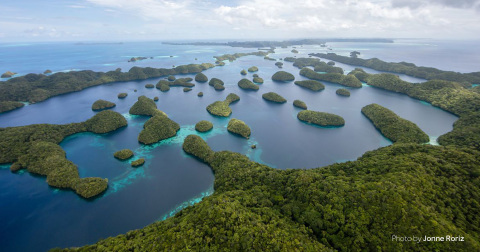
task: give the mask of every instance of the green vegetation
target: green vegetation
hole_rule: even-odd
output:
[[[184,89],[183,87],[183,92],[188,92],[192,90],[192,88],[189,88],[185,87]]]
[[[420,129],[417,125],[412,122],[402,118],[397,115],[392,111],[377,104],[371,104],[362,108],[362,112],[365,116],[371,120],[374,125],[382,134],[393,142],[408,143],[424,143],[429,142],[429,136]]]
[[[214,64],[204,63],[202,64],[194,64],[179,66],[172,69],[155,68],[147,67],[143,68],[137,67],[133,67],[127,72],[123,72],[119,69],[107,72],[81,71],[60,72],[49,75],[39,74],[30,74],[9,79],[0,85],[0,102],[5,101],[27,101],[31,103],[36,103],[57,95],[79,91],[89,87],[115,82],[122,82],[136,80],[142,80],[150,78],[154,78],[178,74],[198,73],[204,70],[214,67]]]
[[[12,101],[2,101],[4,102],[0,102],[0,113],[1,113],[13,110],[19,108],[23,107],[24,105],[24,103]]]
[[[137,160],[131,162],[131,166],[133,167],[137,167],[141,166],[145,163],[145,159],[143,158],[141,158]]]
[[[284,71],[278,71],[272,76],[272,80],[280,82],[286,82],[293,81],[295,78],[292,74]]]
[[[236,134],[248,139],[251,133],[250,127],[242,121],[234,118],[232,118],[229,122],[227,128],[228,131],[232,133]]]
[[[258,77],[254,77],[253,80],[254,84],[255,83],[263,84],[264,82],[263,78]]]
[[[156,102],[160,99],[159,98],[158,96],[155,96],[153,100]]]
[[[270,56],[265,56],[264,58],[265,60],[276,61],[276,59],[274,58],[268,57]]]
[[[222,85],[217,83],[214,85],[214,89],[218,91],[222,91],[226,88]]]
[[[101,110],[108,109],[112,108],[116,106],[116,104],[112,102],[100,99],[96,101],[92,104],[92,109],[93,111],[97,111]]]
[[[224,82],[221,80],[217,78],[211,78],[209,82],[210,87],[211,86],[215,86],[215,84],[224,85]]]
[[[135,154],[129,149],[123,149],[114,153],[114,157],[121,160],[125,160],[130,158]]]
[[[324,62],[320,62],[314,66],[314,71],[317,72],[334,73],[338,73],[343,75],[344,73],[343,69],[339,67],[335,67]]]
[[[296,49],[292,49],[291,52],[297,54],[299,53]]]
[[[146,122],[145,123],[143,129],[140,133],[138,137],[139,142],[146,145],[156,143],[162,140],[175,136],[177,132],[180,128],[179,124],[175,122],[169,118],[163,113],[157,113]]]
[[[228,117],[232,112],[231,108],[229,106],[230,104],[239,100],[241,100],[239,96],[233,93],[230,93],[226,98],[224,101],[217,101],[207,106],[207,110],[210,114],[223,117]]]
[[[243,53],[227,54],[220,56],[214,56],[214,58],[218,61],[224,63],[221,61],[228,60],[231,62],[237,59],[238,58],[252,55],[256,56],[260,56],[262,57],[268,55],[268,53],[267,52],[257,51],[259,52]]]
[[[0,163],[12,163],[10,168],[13,173],[21,169],[26,169],[31,173],[42,175],[47,177],[47,183],[51,186],[59,188],[71,189],[84,198],[88,198],[93,197],[105,191],[108,185],[108,180],[99,178],[80,178],[75,164],[66,159],[65,153],[58,144],[66,137],[73,134],[82,132],[105,133],[110,132],[127,125],[127,122],[123,116],[116,112],[106,110],[98,113],[90,119],[81,123],[75,123],[64,125],[57,125],[41,124],[18,127],[0,128]]]
[[[213,128],[213,124],[211,122],[204,120],[202,120],[195,125],[195,129],[200,132],[205,132],[209,131]]]
[[[419,78],[430,80],[434,80],[435,79],[440,80],[475,83],[480,83],[480,72],[466,73],[461,73],[449,71],[445,71],[429,67],[419,67],[414,64],[403,62],[395,63],[385,62],[376,58],[368,59],[363,59],[355,57],[351,57],[341,56],[334,53],[322,54],[324,53],[318,53],[316,54],[308,54],[310,55],[340,62],[346,64],[366,67],[381,71],[397,73]]]
[[[242,75],[247,75],[247,71],[244,69],[239,73]]]
[[[294,100],[293,105],[296,107],[304,109],[307,109],[307,105],[305,104],[306,103],[300,100]]]
[[[200,92],[196,95],[199,97],[203,97],[204,93],[203,95],[203,92]]]
[[[88,131],[99,134],[111,132],[119,128],[126,126],[127,122],[125,118],[120,114],[116,112],[108,110],[105,110],[98,113],[94,116],[83,123],[83,126],[87,129],[84,131]]]
[[[154,116],[157,112],[157,107],[155,103],[152,99],[147,98],[146,96],[140,96],[135,104],[130,108],[129,113],[135,115]]]
[[[321,74],[314,71],[306,67],[301,69],[300,74],[301,75],[310,79],[318,80],[322,81],[326,81],[350,87],[360,88],[362,87],[362,83],[353,75],[345,75],[338,73],[329,73]]]
[[[1,78],[10,78],[14,75],[18,73],[10,72],[12,71],[8,71],[4,73],[1,75]]]
[[[128,94],[126,93],[120,93],[116,96],[120,99],[122,99],[128,96]]]
[[[215,192],[193,206],[185,208],[171,218],[125,234],[102,240],[95,244],[73,250],[82,251],[115,251],[121,249],[147,251],[163,250],[182,251],[192,250],[239,251],[251,250],[256,251],[368,251],[372,250],[391,251],[476,251],[480,249],[478,224],[480,220],[479,198],[480,190],[478,184],[480,162],[479,153],[475,151],[437,146],[410,144],[397,144],[366,153],[356,161],[335,164],[325,167],[313,169],[275,169],[251,161],[245,156],[227,151],[215,152],[198,136],[190,135],[184,140],[183,150],[209,164],[215,175]],[[446,233],[465,237],[465,242],[392,242],[392,234],[415,236],[444,237]]]
[[[262,95],[262,98],[268,101],[279,103],[285,103],[287,100],[283,97],[274,92],[269,92]]]
[[[188,87],[192,87],[196,85],[190,82],[190,81],[194,80],[190,78],[179,78],[177,79],[171,83],[169,83],[169,86],[177,86]]]
[[[48,69],[43,72],[45,74],[51,74],[52,72],[52,71]]]
[[[346,89],[340,88],[342,89],[337,89],[336,92],[337,96],[338,95],[349,97],[350,95],[350,91]]]
[[[276,62],[275,65],[276,66],[279,68],[282,68],[283,67],[283,63],[281,62]]]
[[[147,84],[146,83],[145,88],[153,88],[156,86],[153,84]]]
[[[258,76],[260,75],[256,74],[251,75],[255,78],[256,77],[260,77]]]
[[[478,112],[467,115],[462,115],[454,124],[454,129],[446,134],[439,137],[437,140],[439,144],[447,146],[448,145],[455,145],[463,147],[469,147],[474,149],[480,152],[480,116]]]
[[[257,68],[259,67],[253,66],[249,68],[248,67],[248,72],[256,72],[260,69]]]
[[[337,115],[323,112],[312,111],[308,110],[303,110],[298,113],[297,116],[298,119],[305,122],[315,124],[321,126],[342,126],[346,123],[345,122],[343,118]]]
[[[251,81],[247,79],[242,79],[238,82],[238,86],[243,89],[248,90],[257,90],[260,88]]]
[[[166,92],[170,90],[170,87],[168,83],[161,83],[159,82],[156,86],[156,88],[163,92]]]
[[[202,73],[198,73],[195,77],[195,81],[203,83],[203,82],[207,82],[208,81],[208,77],[206,75]]]
[[[175,76],[171,75],[170,76],[169,75],[167,79],[169,80],[167,81],[173,81],[177,78]]]
[[[302,87],[307,88],[313,91],[320,91],[325,89],[325,87],[321,82],[313,80],[306,80],[302,81],[295,81],[294,84],[295,84]]]

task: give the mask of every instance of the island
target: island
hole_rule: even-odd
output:
[[[283,67],[283,63],[281,62],[276,62],[275,65],[276,66],[279,68],[282,68]]]
[[[114,157],[120,160],[126,160],[130,158],[134,155],[133,151],[132,151],[129,149],[123,149],[114,153]]]
[[[131,162],[131,166],[135,168],[144,165],[145,161],[145,159],[143,158],[141,158],[137,160]]]
[[[156,84],[156,88],[158,89],[162,92],[166,92],[170,90],[170,86],[168,81],[162,80],[161,80]]]
[[[257,68],[259,67],[253,66],[249,68],[248,67],[248,72],[256,72],[260,69]]]
[[[120,99],[122,99],[128,96],[128,94],[126,93],[120,93],[116,96]]]
[[[217,91],[222,91],[226,88],[224,86],[218,83],[217,82],[214,86],[214,89]]]
[[[350,95],[350,91],[346,89],[340,88],[341,89],[337,89],[336,92],[337,95],[349,97]]]
[[[307,105],[305,104],[306,103],[300,100],[294,100],[293,105],[293,106],[303,109],[307,109]]]
[[[321,74],[314,71],[309,68],[305,67],[300,70],[300,75],[314,80],[326,81],[346,86],[351,87],[359,88],[363,87],[361,81],[356,78],[355,75],[345,75],[338,73],[329,73]]]
[[[215,84],[222,85],[224,85],[224,83],[221,79],[215,78],[211,78],[209,82],[210,87],[211,86],[215,86]]]
[[[202,73],[198,73],[195,77],[195,81],[202,83],[206,82],[208,81],[208,77],[204,74]]]
[[[203,97],[204,93],[203,95],[203,92],[200,92],[196,95],[199,97]]]
[[[227,126],[227,130],[232,133],[243,137],[248,139],[251,133],[250,127],[242,121],[238,119],[232,118],[229,122]]]
[[[170,119],[165,113],[160,111],[157,113],[147,121],[145,122],[143,130],[140,133],[138,137],[138,141],[143,144],[148,145],[153,144],[158,142],[175,136],[180,129],[179,124]]]
[[[230,93],[226,98],[224,101],[217,101],[207,106],[207,111],[211,114],[216,116],[225,117],[229,117],[232,112],[231,108],[229,106],[230,104],[239,100],[241,100],[239,96],[233,93]]]
[[[259,86],[256,85],[251,81],[247,79],[242,79],[238,82],[238,86],[242,89],[247,90],[253,90],[255,91],[259,89]]]
[[[195,130],[199,132],[206,132],[211,130],[212,128],[213,130],[213,125],[210,121],[202,120],[203,121],[199,121],[195,126]]]
[[[90,132],[100,134],[111,132],[127,125],[126,119],[120,114],[116,112],[106,110],[100,112],[85,122],[60,125],[39,124],[17,127],[13,127],[0,129],[0,163],[11,163],[10,169],[13,173],[25,168],[30,173],[46,176],[46,181],[50,186],[58,188],[70,189],[74,191],[83,198],[91,198],[100,194],[106,190],[108,186],[108,180],[100,178],[80,178],[76,165],[67,159],[65,152],[58,144],[66,137],[73,134],[83,132]]]
[[[112,102],[100,99],[96,101],[92,104],[92,110],[94,111],[98,111],[106,109],[108,109],[112,108],[116,106],[116,104]]]
[[[183,92],[188,92],[192,90],[192,88],[189,88],[185,87],[184,89],[183,87]]]
[[[1,78],[9,78],[13,77],[13,76],[18,73],[16,73],[9,71],[6,72],[1,75]]]
[[[294,49],[292,49],[291,52],[295,54],[298,54],[299,53],[298,50]]]
[[[136,103],[130,108],[129,113],[134,115],[153,116],[158,113],[157,107],[154,101],[143,95],[139,97]]]
[[[321,83],[321,82],[314,80],[305,80],[303,81],[295,81],[294,84],[317,92],[318,91],[324,90],[325,88],[324,84]]]
[[[301,111],[297,114],[297,118],[301,121],[311,124],[314,124],[325,127],[326,126],[333,126],[337,127],[340,126],[344,126],[345,122],[343,118],[342,117],[337,115],[324,112],[320,112],[308,110],[304,110],[302,111]]]
[[[43,74],[51,74],[52,72],[52,71],[48,69],[44,71]]]
[[[153,84],[147,84],[146,83],[145,88],[153,88],[156,86]]]
[[[160,99],[158,98],[160,97],[156,96],[152,99],[156,102]]]
[[[272,76],[272,80],[274,81],[281,82],[286,82],[293,81],[295,78],[292,74],[285,71],[278,71]]]
[[[169,81],[173,81],[177,78],[175,76],[171,75],[167,77],[167,80]]]
[[[276,103],[285,103],[287,100],[285,98],[274,92],[267,92],[269,93],[264,93],[262,96],[262,98],[268,101],[270,101]]]
[[[263,78],[261,78],[257,76],[258,77],[255,77],[253,78],[253,82],[256,83],[263,84],[264,82]]]
[[[242,75],[247,75],[247,71],[244,69],[239,73]]]
[[[397,115],[392,111],[388,109],[377,104],[371,104],[362,108],[362,112],[374,125],[383,135],[395,143],[425,143],[429,142],[429,136],[420,129],[417,125],[412,122],[402,118]]]

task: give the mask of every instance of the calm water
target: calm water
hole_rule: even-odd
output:
[[[6,165],[0,168],[0,251],[37,251],[57,247],[79,246],[144,226],[167,217],[184,206],[194,203],[213,192],[213,175],[209,167],[186,155],[181,148],[182,141],[188,134],[196,134],[193,124],[204,119],[214,122],[214,130],[200,134],[214,150],[230,150],[242,153],[254,160],[280,169],[291,168],[313,168],[357,158],[367,151],[391,144],[389,140],[384,138],[361,113],[360,109],[367,104],[376,103],[391,109],[402,117],[414,122],[434,140],[440,135],[450,131],[457,117],[423,102],[401,95],[366,86],[360,89],[351,89],[351,98],[339,97],[334,92],[341,86],[327,82],[325,91],[313,92],[290,83],[275,83],[269,79],[278,69],[272,61],[265,61],[262,57],[250,56],[241,58],[223,67],[215,67],[204,72],[209,78],[216,77],[225,81],[226,90],[219,92],[207,84],[198,83],[191,92],[184,93],[180,87],[175,87],[166,93],[143,87],[148,83],[156,83],[159,79],[108,84],[61,96],[0,115],[0,127],[17,126],[38,123],[52,123],[59,124],[84,121],[95,114],[91,109],[91,104],[98,99],[110,100],[118,104],[113,110],[125,115],[129,123],[128,127],[106,135],[84,133],[71,136],[61,143],[69,159],[77,165],[81,176],[96,176],[109,178],[109,188],[102,197],[89,201],[80,198],[72,192],[50,188],[43,177],[34,176],[28,173],[12,174]],[[132,56],[156,56],[136,64],[141,66],[168,67],[195,62],[213,62],[213,56],[227,53],[255,51],[251,49],[220,47],[167,46],[149,42],[108,45],[88,45],[60,44],[52,48],[52,44],[0,46],[0,73],[9,70],[21,73],[42,72],[47,68],[56,71],[72,69],[87,69],[106,71],[120,67],[125,70],[134,65],[125,61]],[[177,136],[152,146],[143,146],[137,142],[137,137],[147,117],[128,116],[128,111],[139,95],[159,96],[158,107],[182,126]],[[247,140],[228,133],[226,128],[229,118],[212,117],[204,108],[215,100],[222,100],[231,92],[238,94],[242,100],[231,105],[233,112],[231,117],[245,121],[252,129],[251,139]],[[339,128],[323,128],[305,124],[295,118],[299,110],[291,105],[294,99],[304,100],[310,109],[338,114],[346,120],[346,126]],[[337,51],[368,48],[368,53],[380,58],[391,50],[422,51],[427,45],[336,44]],[[254,65],[259,67],[259,74],[265,81],[257,92],[240,90],[236,84],[241,78],[240,71]],[[133,149],[136,158],[143,157],[148,161],[143,167],[135,169],[113,158],[113,152],[125,148]],[[274,90],[289,101],[285,104],[274,104],[263,101],[261,94]],[[300,46],[299,57],[326,49]],[[285,63],[283,70],[293,73],[297,80],[304,79],[290,63]],[[279,58],[293,56],[288,49],[279,49],[270,57]],[[423,54],[419,59],[409,58],[404,60],[419,64],[425,61]],[[124,100],[117,99],[116,94],[126,92],[130,95]],[[338,64],[348,71],[354,67]],[[204,97],[196,97],[199,91],[204,92]],[[406,80],[418,82],[423,80],[415,80],[402,76]],[[249,149],[252,144],[258,145],[256,150]],[[443,67],[451,66],[447,59]],[[43,58],[48,58],[46,62],[38,63]],[[464,68],[466,72],[477,70]]]

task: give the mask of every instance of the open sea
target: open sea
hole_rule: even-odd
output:
[[[356,159],[365,152],[389,145],[390,141],[381,135],[360,111],[363,106],[373,103],[377,103],[392,110],[400,116],[415,123],[430,136],[431,144],[436,144],[437,137],[450,131],[457,117],[425,102],[365,85],[359,89],[350,89],[351,97],[341,97],[334,93],[341,85],[325,82],[326,88],[320,92],[313,92],[290,83],[275,83],[270,78],[278,69],[274,63],[257,56],[247,56],[203,72],[210,78],[215,77],[224,80],[226,89],[220,93],[207,84],[193,81],[196,85],[191,92],[183,92],[183,87],[173,87],[166,93],[143,87],[149,83],[156,84],[161,78],[108,84],[89,88],[82,91],[59,96],[9,112],[0,114],[0,128],[41,123],[60,124],[85,121],[94,115],[91,106],[94,101],[103,99],[117,103],[113,110],[125,115],[129,126],[107,134],[80,133],[68,137],[60,144],[67,154],[67,158],[77,164],[81,178],[89,176],[108,178],[109,186],[105,194],[93,200],[84,200],[70,190],[60,190],[48,186],[44,177],[33,175],[27,172],[11,173],[7,163],[0,166],[0,251],[45,251],[51,248],[79,246],[94,243],[100,239],[124,233],[170,217],[178,211],[213,193],[214,175],[208,166],[185,154],[181,147],[184,138],[190,134],[199,134],[215,151],[229,150],[245,154],[251,159],[278,169],[295,168],[313,168]],[[0,72],[13,71],[23,75],[29,73],[41,73],[48,69],[54,72],[84,70],[107,71],[119,68],[126,71],[134,66],[164,68],[193,63],[215,62],[214,56],[239,52],[255,52],[258,48],[238,48],[219,46],[164,45],[159,42],[85,43],[60,43],[0,44]],[[387,61],[398,62],[403,61],[436,68],[461,72],[480,71],[480,43],[473,41],[462,42],[454,41],[416,40],[410,39],[387,44],[375,43],[326,43],[331,50],[317,46],[296,46],[299,54],[291,53],[292,48],[277,48],[270,57],[278,59],[290,56],[307,57],[307,53],[330,52],[347,55],[353,50],[360,51],[362,59],[375,57]],[[147,146],[138,143],[137,137],[148,117],[128,115],[128,110],[142,94],[152,98],[158,95],[157,107],[182,126],[175,137]],[[304,100],[310,110],[333,113],[341,116],[347,121],[343,128],[324,128],[305,124],[295,117],[300,110],[291,104],[296,99]],[[231,105],[233,112],[229,118],[214,117],[205,110],[206,106],[215,101],[222,100],[232,91],[240,96],[241,100]],[[239,88],[236,83],[243,77],[239,72],[252,66],[260,68],[257,74],[265,80],[258,91],[246,91]],[[251,127],[252,134],[249,140],[229,134],[226,127],[230,118],[241,119]],[[112,153],[125,147],[133,150],[136,158],[146,158],[145,166],[133,169],[129,163],[116,160]],[[273,91],[288,99],[286,104],[273,104],[262,99],[261,94]],[[210,120],[214,125],[213,131],[205,133],[195,132],[194,125],[201,120]],[[285,62],[282,70],[292,73],[298,81],[305,79],[290,62]],[[417,83],[426,80],[400,75],[402,79]],[[131,57],[150,57],[143,61],[127,62]],[[347,73],[356,67],[337,63]],[[116,98],[119,92],[129,93],[125,100]],[[204,92],[204,97],[197,97],[197,92]],[[194,75],[180,75],[176,77],[194,77]],[[252,79],[252,72],[244,78]],[[364,69],[372,74],[377,71]],[[250,148],[255,143],[258,149]]]

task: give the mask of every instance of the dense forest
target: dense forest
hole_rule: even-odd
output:
[[[450,71],[445,71],[430,67],[419,67],[412,63],[402,62],[396,63],[386,62],[376,58],[368,59],[363,59],[356,57],[350,57],[338,55],[334,53],[313,53],[309,55],[332,60],[342,63],[352,65],[361,66],[374,69],[374,70],[397,73],[424,79],[429,80],[442,80],[475,83],[480,83],[480,72],[466,73],[461,73]]]

